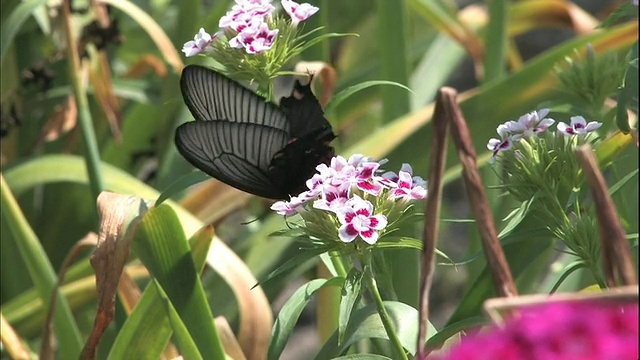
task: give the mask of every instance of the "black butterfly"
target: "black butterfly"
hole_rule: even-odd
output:
[[[229,185],[249,193],[270,199],[288,199],[290,195],[296,195],[305,190],[305,181],[313,175],[318,164],[328,163],[334,155],[334,149],[328,145],[335,137],[329,123],[324,117],[323,112],[309,85],[302,85],[296,81],[291,96],[282,98],[278,107],[238,83],[210,69],[195,65],[189,65],[183,69],[180,84],[184,100],[196,121],[184,123],[176,129],[175,140],[177,149],[192,164],[209,175]]]

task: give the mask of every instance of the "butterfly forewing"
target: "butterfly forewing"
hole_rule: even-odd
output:
[[[288,117],[275,105],[270,103],[250,90],[223,75],[204,67],[196,65],[189,65],[183,69],[180,82],[182,94],[186,104],[195,119],[200,121],[225,120],[232,122],[258,124],[278,129],[289,133],[290,127]]]
[[[269,166],[275,154],[287,144],[288,136],[284,131],[261,125],[220,121],[207,121],[205,122],[189,122],[181,125],[176,131],[175,142],[180,153],[193,165],[208,174],[227,184],[242,190],[262,197],[278,199],[286,197],[287,193],[282,191],[281,187],[274,183],[269,174]]]

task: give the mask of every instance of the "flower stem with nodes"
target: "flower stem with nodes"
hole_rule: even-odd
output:
[[[385,307],[374,276],[371,261],[371,255],[370,251],[365,251],[363,255],[364,271],[364,279],[368,288],[372,295],[378,312],[382,322],[393,348],[396,353],[396,359],[408,360],[406,352],[400,341]]]

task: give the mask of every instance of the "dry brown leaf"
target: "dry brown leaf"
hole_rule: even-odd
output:
[[[167,74],[167,70],[165,65],[163,61],[157,57],[151,54],[146,54],[139,57],[137,61],[132,64],[125,75],[126,78],[140,78],[144,76],[148,73],[152,71],[159,77],[165,77]]]
[[[57,295],[63,282],[67,270],[73,263],[81,251],[86,248],[96,246],[97,242],[97,235],[91,232],[75,244],[65,258],[59,272],[57,280],[51,295],[50,304],[44,326],[44,331],[42,337],[42,341],[40,351],[40,360],[55,359],[54,350],[54,331],[53,324],[57,301]]]
[[[217,330],[225,352],[230,357],[235,360],[247,360],[227,320],[223,316],[219,316],[214,319]]]
[[[98,198],[98,210],[100,217],[100,231],[96,250],[90,260],[96,274],[96,283],[98,307],[92,331],[87,340],[80,359],[94,359],[100,339],[104,331],[113,319],[115,312],[116,293],[123,269],[129,255],[132,237],[139,220],[141,201],[135,197],[106,192],[100,194]]]
[[[251,195],[231,187],[215,179],[211,179],[202,183],[191,191],[180,201],[180,205],[206,224],[211,224],[215,223],[233,211],[244,206],[247,202]]]
[[[44,141],[48,142],[57,140],[60,136],[69,132],[77,125],[77,108],[75,98],[73,95],[69,95],[64,103],[56,106],[53,112],[45,124],[40,136],[36,142],[35,147],[41,146]]]
[[[122,117],[117,99],[113,91],[113,86],[111,80],[111,74],[109,66],[109,62],[104,51],[88,51],[92,57],[91,62],[84,62],[83,65],[88,66],[89,74],[89,80],[94,90],[93,94],[104,114],[109,124],[112,133],[117,143],[121,143],[121,135],[120,126]]]

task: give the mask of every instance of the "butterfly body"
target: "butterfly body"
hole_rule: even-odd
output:
[[[196,121],[184,123],[176,129],[175,140],[178,151],[193,165],[213,177],[227,184],[249,193],[270,199],[287,199],[305,190],[305,181],[313,175],[318,164],[328,163],[335,153],[329,143],[335,138],[331,126],[324,117],[322,109],[311,91],[310,86],[296,82],[291,96],[282,99],[278,107],[234,81],[212,70],[199,66],[191,65],[184,68],[181,80],[181,88],[184,100]]]

